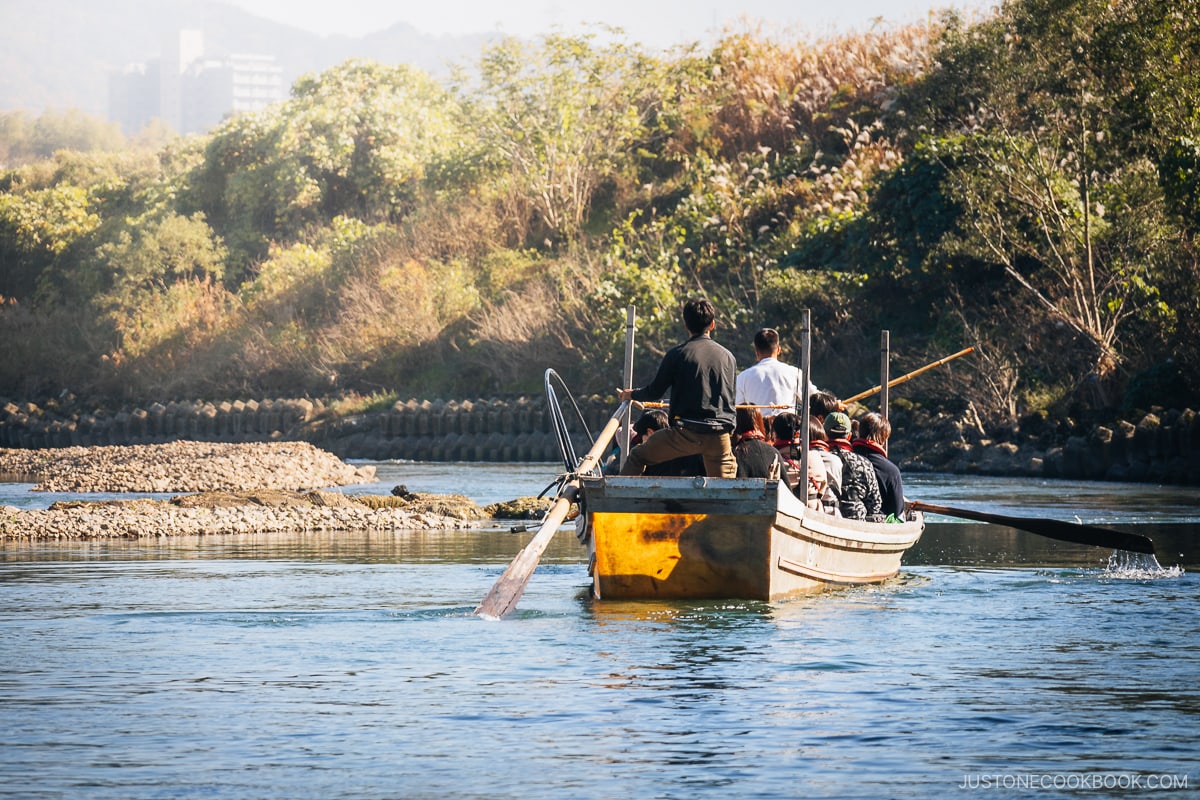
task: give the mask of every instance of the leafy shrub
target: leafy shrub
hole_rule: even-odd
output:
[[[1189,385],[1176,362],[1169,360],[1155,365],[1137,374],[1129,381],[1121,408],[1122,414],[1128,418],[1136,412],[1145,412],[1156,406],[1171,409],[1200,409],[1200,393],[1196,388]]]

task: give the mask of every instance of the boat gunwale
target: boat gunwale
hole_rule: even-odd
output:
[[[900,549],[911,547],[924,531],[924,515],[916,511],[916,518],[899,522],[872,522],[835,516],[808,508],[780,480],[755,478],[664,477],[618,476],[583,477],[583,495],[586,513],[623,513],[606,508],[612,503],[639,501],[654,503],[669,501],[685,505],[692,501],[707,506],[736,502],[762,504],[751,511],[729,509],[726,513],[733,516],[770,516],[794,519],[798,527],[821,536],[846,541],[860,541]],[[658,511],[664,515],[694,513],[722,513],[709,508]],[[603,509],[589,508],[588,493],[598,491]],[[854,549],[830,541],[830,546]]]

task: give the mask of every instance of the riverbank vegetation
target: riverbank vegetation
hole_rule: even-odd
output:
[[[718,337],[748,366],[754,329],[774,325],[797,357],[801,308],[814,311],[814,378],[846,396],[877,383],[879,330],[890,330],[895,375],[973,344],[977,354],[904,387],[906,397],[933,406],[967,402],[988,426],[1010,426],[1026,415],[1126,412],[1156,404],[1195,407],[1200,378],[1200,20],[1168,0],[1014,0],[986,20],[945,16],[914,26],[820,39],[779,39],[762,30],[729,31],[715,46],[650,54],[611,30],[498,42],[453,79],[441,81],[408,66],[352,61],[296,82],[289,100],[265,112],[232,117],[207,135],[115,150],[62,149],[0,172],[0,382],[15,397],[73,395],[111,401],[262,396],[473,397],[540,390],[544,368],[555,367],[578,392],[609,392],[620,379],[626,305],[637,306],[639,376],[681,337],[680,299],[703,292],[722,310]],[[27,134],[22,152],[39,153]]]

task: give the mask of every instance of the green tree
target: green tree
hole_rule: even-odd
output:
[[[24,111],[0,113],[0,166],[12,167],[50,158],[57,152],[63,150],[86,151],[119,151],[125,147],[126,142],[117,124],[98,119],[76,109],[60,111],[49,110],[34,118]]]
[[[552,35],[533,45],[511,37],[485,50],[479,66],[478,86],[468,86],[461,76],[459,89],[482,156],[493,174],[501,176],[497,193],[520,197],[528,206],[543,237],[571,241],[582,231],[597,193],[604,184],[636,176],[636,145],[648,137],[662,109],[662,97],[655,84],[661,76],[661,64],[634,47],[618,42],[599,47],[595,34],[571,37]],[[519,205],[513,217],[524,228]]]
[[[1111,3],[1100,0],[1023,0],[1005,5],[999,17],[965,30],[951,29],[940,57],[942,68],[926,88],[934,125],[959,132],[939,145],[948,196],[962,208],[958,231],[947,235],[931,255],[934,261],[958,257],[961,264],[1001,269],[1015,292],[1027,297],[1048,316],[1073,330],[1089,347],[1079,372],[1112,377],[1123,360],[1121,333],[1132,319],[1153,317],[1168,326],[1175,312],[1163,302],[1158,283],[1172,271],[1168,212],[1158,179],[1154,139],[1140,129],[1148,110],[1132,99],[1134,75],[1153,64],[1173,74],[1157,77],[1160,86],[1182,86],[1189,59],[1151,57],[1150,49],[1118,51],[1112,43],[1140,40],[1154,26],[1138,15],[1153,9],[1162,23],[1170,14],[1161,3]],[[960,272],[959,285],[970,295],[970,275]]]
[[[0,270],[0,294],[26,300],[33,299],[39,292],[55,294],[53,267],[66,269],[101,222],[88,191],[82,187],[64,184],[26,191],[18,190],[0,194],[0,260],[5,261],[5,269]]]
[[[218,282],[223,278],[225,250],[200,213],[189,217],[172,214],[156,222],[120,233],[115,242],[99,247],[99,255],[106,271],[113,276],[110,290],[101,296],[103,302],[117,309],[136,303],[141,295],[166,288],[176,283],[197,280]]]
[[[293,241],[308,227],[325,225],[336,216],[348,216],[368,222],[396,221],[412,209],[416,193],[430,163],[456,147],[454,104],[448,93],[426,74],[406,65],[390,66],[351,60],[324,73],[299,79],[288,102],[263,112],[233,117],[216,130],[207,146],[203,162],[190,179],[191,190],[182,199],[183,211],[200,210],[227,242],[239,264],[265,256],[268,241]]]

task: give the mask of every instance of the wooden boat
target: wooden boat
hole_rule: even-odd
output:
[[[578,499],[582,510],[576,522],[578,536],[589,551],[594,594],[599,599],[724,598],[775,600],[845,586],[879,583],[898,574],[903,553],[917,542],[925,526],[920,511],[904,523],[872,523],[844,519],[805,507],[780,480],[748,479],[582,476]]]
[[[632,410],[629,401],[623,402],[596,438],[583,429],[590,448],[582,460],[576,457],[572,428],[558,400],[559,389],[571,396],[553,369],[545,371],[546,396],[567,472],[560,478],[558,495],[533,540],[519,553],[475,610],[481,617],[499,619],[512,611],[550,538],[577,502],[576,534],[589,551],[594,595],[599,599],[739,599],[771,601],[840,587],[884,582],[898,573],[903,554],[918,541],[925,525],[921,511],[912,511],[905,522],[873,523],[845,519],[808,508],[778,479],[726,479],[706,477],[621,477],[604,475],[599,465],[622,420]],[[809,399],[806,394],[801,405],[800,474],[806,475],[809,450]],[[801,374],[809,374],[810,312],[803,311]],[[632,385],[633,308],[628,312],[625,385]],[[884,372],[879,390],[886,413],[887,347],[886,331],[882,343]],[[582,424],[583,418],[572,397],[570,406]]]

